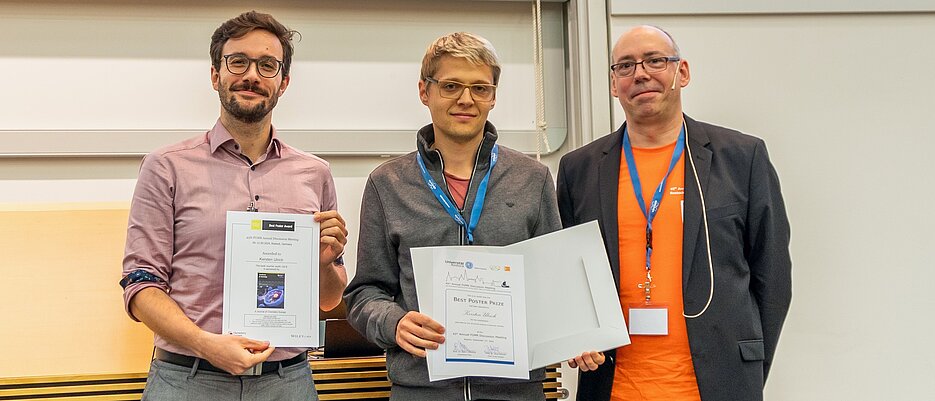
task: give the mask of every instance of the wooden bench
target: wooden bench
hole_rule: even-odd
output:
[[[73,401],[84,400],[116,401],[139,400],[146,382],[147,374],[142,373],[122,374],[77,375],[0,378],[0,400],[28,400],[32,401],[61,400],[69,400]]]
[[[102,401],[139,401],[147,378],[147,373],[130,373],[126,374],[73,375],[30,377],[0,378],[0,400],[61,401],[95,400]],[[368,357],[364,358],[316,359],[310,360],[316,388],[322,401],[337,400],[387,400],[390,392],[390,383],[387,378],[384,357]],[[548,400],[563,399],[568,393],[561,386],[561,374],[557,369],[559,365],[552,365],[547,368],[546,379],[543,385],[543,390]]]

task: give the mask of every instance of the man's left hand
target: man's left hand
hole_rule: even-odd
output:
[[[321,266],[329,266],[339,257],[343,254],[348,232],[345,226],[345,221],[336,210],[316,212],[314,217],[316,221],[320,223],[320,262]]]

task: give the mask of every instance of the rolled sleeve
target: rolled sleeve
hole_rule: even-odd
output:
[[[130,311],[130,302],[137,293],[148,287],[157,287],[166,292],[170,290],[168,283],[171,272],[174,238],[174,177],[165,158],[160,155],[146,155],[142,162],[130,209],[122,274],[123,278],[134,271],[141,270],[156,277],[161,281],[142,281],[125,285],[123,298],[126,312],[134,320],[139,321]]]

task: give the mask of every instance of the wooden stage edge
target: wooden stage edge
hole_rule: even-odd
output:
[[[121,401],[139,401],[147,378],[147,373],[126,373],[124,374],[91,374],[0,378],[0,401],[15,400],[47,401],[60,400],[76,401],[80,400]],[[322,401],[341,400],[388,400],[391,385],[387,378],[384,357],[363,357],[359,358],[309,359],[312,370],[316,388]],[[561,387],[561,375],[557,364],[547,367],[546,378],[543,384],[543,391],[547,400],[565,399],[568,391]]]

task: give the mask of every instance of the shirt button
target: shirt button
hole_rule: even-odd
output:
[[[254,171],[255,171],[255,166],[251,166],[251,170]]]
[[[235,149],[239,149],[239,145],[235,144],[234,147]]]

